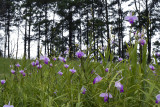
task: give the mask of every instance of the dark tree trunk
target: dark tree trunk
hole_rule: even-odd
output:
[[[47,21],[47,4],[45,4],[45,56],[47,54],[48,44],[48,38],[47,34],[48,30]]]
[[[29,17],[29,26],[28,39],[28,59],[30,59],[30,41],[31,33],[30,35],[31,27],[31,4],[30,4]]]
[[[82,45],[81,41],[82,43],[81,38],[82,34],[81,33],[81,13],[79,13],[80,15],[80,29],[79,33],[80,41],[80,51],[81,49],[81,43]]]
[[[104,49],[103,51],[104,47],[103,42],[103,37],[102,26],[101,27],[101,44],[103,49],[102,50],[102,54],[104,57]]]
[[[134,0],[135,4],[136,10],[138,13],[138,19],[139,27],[138,25],[139,31],[140,33],[141,31],[141,24],[140,19],[141,21],[140,8],[140,1],[137,1],[139,2],[139,9],[138,11],[137,2],[136,0]],[[140,54],[140,65],[142,62],[142,46],[140,44],[139,48]]]
[[[122,19],[123,21],[122,16],[122,12],[121,3],[119,3],[120,5],[120,11],[119,9],[120,17],[120,33],[122,40],[122,58],[124,58],[124,52],[123,39],[122,26]]]
[[[122,39],[121,35],[122,37],[121,33],[121,29],[120,26],[121,28],[120,19],[121,19],[120,12],[120,2],[118,0],[118,13],[119,17],[118,22],[118,33],[119,45],[119,57],[121,57],[121,37]]]
[[[102,50],[102,54],[104,58],[104,52],[103,48],[104,50],[103,40],[103,36],[102,25],[101,28],[100,34],[101,38],[101,44],[103,49]],[[100,15],[102,16],[103,12],[103,4],[101,4],[101,11],[100,9],[101,13]]]
[[[106,20],[107,32],[107,37],[108,45],[108,49],[111,53],[110,43],[109,30],[109,21],[108,17],[109,19],[108,12],[108,4],[107,0],[105,0],[105,4],[106,4],[105,8],[106,12]]]
[[[91,36],[93,36],[94,46],[94,56],[96,56],[96,55],[95,48],[96,50],[95,45],[95,41],[96,43],[95,38],[95,31],[94,33],[95,28],[95,24],[94,19],[95,21],[94,16],[94,0],[92,0],[92,20],[93,18],[92,31],[93,35]]]
[[[7,30],[8,42],[8,58],[10,58],[10,13],[8,8],[8,12],[7,23]]]
[[[37,52],[37,56],[39,59],[40,55],[40,42],[41,34],[40,23],[38,25],[38,32],[39,30],[38,35],[38,41]],[[40,11],[39,22],[42,22],[41,21],[41,13]],[[38,21],[38,18],[37,19]]]
[[[69,57],[72,58],[73,51],[72,42],[72,35],[73,37],[72,32],[72,15],[71,6],[69,9],[69,46],[70,50]]]
[[[64,42],[63,37],[64,39],[63,35],[63,32],[64,28],[63,27],[63,23],[62,26],[62,52],[64,55]]]
[[[97,63],[98,61],[98,37],[99,33],[98,32],[97,39]]]
[[[19,35],[19,29],[20,31],[19,26],[18,24],[18,31],[17,44],[17,49],[16,54],[16,58],[17,60],[18,52],[18,47]]]
[[[24,56],[26,59],[26,51],[27,45],[26,47],[27,42],[26,44],[27,40],[27,20],[26,18],[25,25],[25,29],[24,42]]]
[[[4,57],[6,57],[6,53],[7,43],[7,30],[6,19],[5,20],[5,37],[4,50]]]
[[[88,25],[89,23],[88,18],[89,20],[88,11],[88,1],[87,3],[87,55],[88,57],[88,53],[89,41],[89,30]]]
[[[148,0],[146,0],[146,14],[147,20],[147,24],[146,28],[147,32],[148,46],[148,63],[152,62],[151,61],[151,37],[149,33],[149,17],[148,4]]]
[[[74,34],[73,38],[74,36],[74,53],[73,51],[74,55],[74,59],[75,57],[75,48],[76,50],[75,44],[75,40],[76,36]]]
[[[54,37],[53,26],[51,28],[51,44],[52,42],[50,49],[50,51],[52,55],[54,54],[53,51],[54,50],[53,41],[54,40],[53,37]]]

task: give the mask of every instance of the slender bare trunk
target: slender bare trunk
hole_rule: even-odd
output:
[[[19,35],[19,24],[18,27],[18,31],[17,44],[17,49],[16,54],[16,58],[17,60],[18,52],[18,47]]]

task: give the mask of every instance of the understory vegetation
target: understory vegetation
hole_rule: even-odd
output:
[[[40,107],[60,107],[58,106],[67,107],[78,107],[82,106],[89,107],[94,107],[98,106],[102,107],[106,106],[117,107],[125,107],[133,106],[131,107],[148,106],[156,106],[158,99],[156,99],[156,95],[159,94],[160,82],[159,76],[160,74],[160,67],[157,62],[156,57],[154,57],[155,63],[147,64],[146,52],[147,48],[147,44],[143,45],[142,55],[143,59],[141,63],[139,61],[137,52],[137,48],[138,42],[136,42],[134,47],[132,46],[128,47],[128,58],[126,59],[119,58],[119,61],[112,61],[114,57],[112,53],[106,49],[104,55],[99,52],[102,58],[101,62],[94,61],[94,57],[84,57],[84,52],[77,52],[76,55],[78,59],[73,60],[65,59],[64,57],[60,56],[57,57],[53,56],[49,58],[46,56],[42,56],[38,59],[31,61],[25,59],[19,60],[5,59],[1,58],[1,66],[5,65],[0,76],[1,80],[0,93],[0,106],[2,106],[10,101],[10,104],[16,107]]]

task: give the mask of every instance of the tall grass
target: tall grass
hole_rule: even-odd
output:
[[[48,65],[41,61],[39,62],[42,64],[42,68],[40,69],[31,65],[31,61],[28,61],[24,59],[18,61],[0,58],[1,64],[0,63],[1,73],[0,78],[6,80],[6,84],[0,85],[0,105],[1,107],[9,102],[16,107],[71,107],[104,107],[108,106],[113,107],[144,107],[142,106],[151,107],[156,106],[155,100],[156,100],[155,96],[159,93],[160,89],[160,81],[159,77],[160,73],[160,67],[157,62],[152,66],[155,66],[155,70],[156,74],[154,74],[147,63],[147,57],[146,59],[147,51],[147,45],[145,44],[142,51],[143,55],[143,59],[142,63],[138,63],[137,48],[138,43],[135,43],[135,47],[128,47],[129,59],[125,59],[120,62],[112,62],[113,54],[106,50],[105,53],[105,57],[100,53],[102,60],[102,65],[98,62],[93,62],[94,57],[90,57],[90,55],[86,58],[79,59],[75,60],[67,60],[66,64],[68,64],[69,68],[64,68],[64,63],[58,60],[54,61],[51,57],[49,62],[53,64],[52,68],[48,63]],[[103,98],[98,96],[101,94],[106,92],[112,94],[113,98],[109,98],[108,102],[104,102]],[[122,78],[124,78],[120,81],[124,88],[124,92],[122,94],[115,86],[115,82]],[[94,78],[98,75],[103,78],[99,83],[93,84]],[[26,77],[19,73],[19,71],[25,69]],[[73,68],[77,71],[73,74],[68,70]],[[83,95],[81,88],[85,87],[87,91]],[[17,72],[15,74],[11,74],[11,69],[13,69]],[[63,73],[62,77],[57,72],[61,70]],[[14,65],[19,62],[20,66],[19,68]],[[105,68],[109,68],[109,72],[105,72]],[[12,63],[13,68],[8,67]],[[94,70],[94,73],[90,73]],[[79,67],[80,63],[82,65]]]

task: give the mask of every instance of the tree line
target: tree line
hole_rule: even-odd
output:
[[[82,49],[82,47],[87,47],[86,55],[89,55],[89,49],[92,51],[94,56],[98,58],[99,50],[100,46],[102,49],[101,53],[104,54],[104,47],[107,46],[109,51],[120,57],[125,58],[126,51],[127,47],[124,41],[124,37],[130,35],[126,35],[126,28],[131,28],[130,32],[133,33],[137,31],[142,32],[143,28],[146,29],[146,35],[148,50],[148,62],[152,61],[151,60],[151,38],[155,36],[160,29],[160,3],[156,0],[93,0],[0,0],[0,8],[1,6],[0,15],[0,28],[5,34],[0,36],[0,41],[3,40],[4,44],[3,56],[6,57],[6,56],[10,57],[10,39],[13,26],[17,28],[20,33],[22,28],[23,28],[24,56],[30,59],[31,53],[30,49],[31,47],[30,45],[32,41],[37,42],[37,56],[39,59],[41,48],[41,43],[44,47],[44,53],[48,55],[52,55],[56,53],[60,53],[64,54],[66,47],[70,47],[69,56],[70,58],[75,56],[75,52]],[[129,11],[125,9],[126,7],[124,4],[128,3],[128,7],[133,8],[132,13],[138,17],[138,21],[131,25],[127,26],[123,23],[125,22],[124,17],[128,15]],[[156,42],[154,42],[156,52],[160,51],[159,46],[160,46],[159,37]],[[128,42],[129,45],[133,44],[133,42]],[[134,41],[133,35],[131,41]],[[34,35],[30,33],[34,31]],[[63,35],[67,32],[67,35]],[[17,47],[18,50],[18,44]]]

